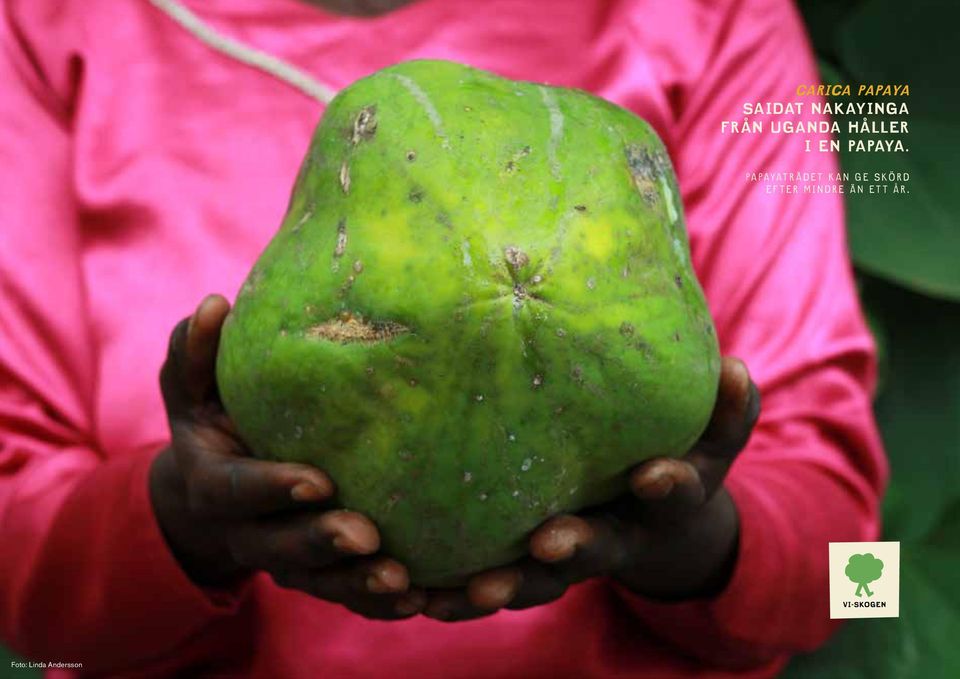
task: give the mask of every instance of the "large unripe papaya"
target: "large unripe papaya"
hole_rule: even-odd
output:
[[[437,586],[460,583],[470,573],[510,561],[524,552],[526,535],[549,515],[607,501],[625,489],[624,471],[650,456],[683,454],[706,427],[716,396],[720,360],[712,321],[690,261],[678,186],[664,146],[644,120],[586,92],[513,81],[450,62],[414,61],[384,69],[344,89],[329,106],[311,142],[281,227],[249,274],[223,329],[217,368],[220,394],[241,435],[256,453],[270,459],[309,462],[328,471],[338,486],[338,503],[369,515],[381,529],[384,550],[409,566],[414,583]]]

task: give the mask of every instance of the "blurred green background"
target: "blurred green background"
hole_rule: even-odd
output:
[[[858,83],[910,84],[908,154],[842,154],[842,165],[847,172],[910,171],[910,195],[860,195],[846,199],[849,242],[864,307],[880,350],[880,385],[875,406],[893,472],[884,507],[884,539],[901,541],[901,618],[848,621],[823,649],[794,659],[784,674],[790,679],[932,679],[960,677],[960,223],[960,173],[951,165],[960,161],[956,57],[958,14],[956,3],[934,1],[903,3],[896,0],[799,0],[818,56],[824,83]],[[36,677],[40,673],[10,669],[10,658],[0,647],[0,677]]]
[[[880,382],[875,408],[893,473],[884,505],[884,539],[901,541],[901,607],[899,619],[850,620],[821,650],[795,658],[784,674],[789,678],[943,679],[960,677],[960,222],[960,175],[954,165],[960,160],[956,56],[958,11],[955,2],[901,2],[893,0],[799,0],[826,83],[857,83],[910,84],[909,110],[908,154],[841,154],[843,169],[849,172],[910,171],[909,195],[849,195],[846,201],[849,244],[864,307],[880,351]]]

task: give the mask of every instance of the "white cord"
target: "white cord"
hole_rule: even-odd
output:
[[[265,72],[288,83],[308,96],[324,104],[330,103],[335,94],[333,90],[298,68],[274,56],[221,34],[176,0],[148,0],[157,8],[201,41],[216,50],[234,59]]]

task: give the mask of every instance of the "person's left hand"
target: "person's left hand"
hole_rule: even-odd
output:
[[[510,565],[474,575],[464,588],[429,591],[425,616],[451,622],[487,616],[502,608],[521,609],[548,603],[560,597],[570,585],[594,577],[610,576],[635,593],[659,599],[678,600],[715,595],[724,588],[736,563],[739,521],[734,503],[722,483],[737,454],[745,446],[760,412],[760,396],[742,360],[728,357],[723,360],[716,404],[708,428],[693,449],[681,458],[653,458],[639,465],[628,473],[628,493],[612,503],[580,513],[554,516],[535,530],[529,540],[529,555]]]

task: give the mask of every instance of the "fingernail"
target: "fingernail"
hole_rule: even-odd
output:
[[[376,593],[401,592],[407,588],[407,582],[405,577],[398,579],[396,576],[390,577],[390,572],[382,574],[371,574],[367,576],[365,583],[367,590],[372,593]]]
[[[645,499],[661,499],[667,497],[674,487],[674,479],[668,474],[662,474],[652,479],[641,485],[639,489],[641,497]]]
[[[370,554],[376,551],[376,549],[371,549],[361,546],[353,539],[343,534],[338,533],[332,540],[332,546],[338,551],[351,554]]]
[[[520,587],[522,580],[522,572],[512,568],[506,571],[493,572],[484,576],[479,576],[470,582],[467,588],[468,598],[475,607],[485,610],[497,610],[509,604],[515,597]]]
[[[342,534],[338,534],[333,538],[332,543],[333,547],[339,551],[352,551],[354,547],[353,542],[346,538]]]
[[[365,584],[367,590],[372,593],[384,593],[390,589],[385,584],[381,579],[375,575],[372,574],[367,576]]]
[[[315,502],[326,499],[326,495],[321,487],[309,482],[300,482],[291,489],[290,494],[295,501],[302,502]]]
[[[575,542],[570,537],[567,532],[556,527],[551,527],[551,529],[538,536],[538,541],[533,550],[537,553],[535,557],[548,562],[565,560],[572,556],[576,548]]]

